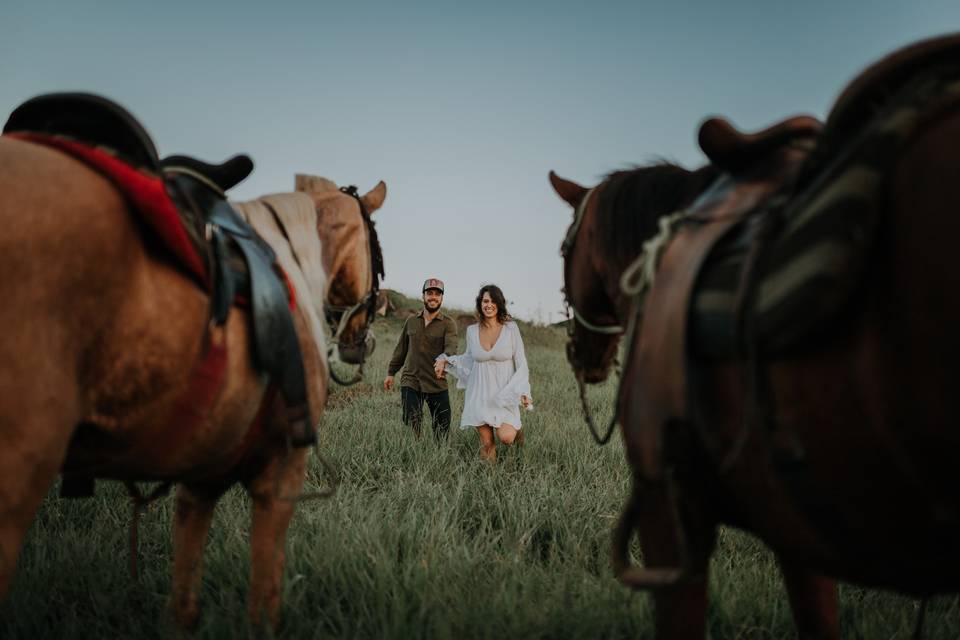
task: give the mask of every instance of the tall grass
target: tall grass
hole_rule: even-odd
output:
[[[564,359],[562,329],[523,325],[537,410],[524,414],[525,448],[502,448],[496,467],[479,462],[476,434],[454,428],[449,442],[437,448],[426,428],[419,442],[400,423],[399,394],[379,389],[400,324],[393,319],[376,323],[380,345],[360,386],[334,390],[320,434],[320,450],[338,467],[342,482],[334,499],[302,504],[288,534],[282,636],[293,638],[648,638],[653,636],[653,613],[648,595],[629,592],[613,579],[608,563],[611,527],[629,488],[629,474],[618,437],[603,449],[593,444],[583,423],[573,378]],[[163,638],[175,635],[164,613],[170,586],[172,500],[163,500],[140,521],[139,580],[130,579],[127,567],[128,503],[121,487],[100,482],[95,500],[65,501],[51,491],[26,539],[10,597],[0,608],[0,638]],[[722,529],[711,569],[709,627],[712,638],[779,638],[794,635],[790,614],[772,555],[751,536]],[[196,638],[233,638],[251,635],[243,614],[249,564],[249,501],[236,489],[221,499],[208,545],[203,593],[204,614]],[[916,615],[915,601],[886,593],[847,587],[842,590],[842,623],[846,638],[908,638]],[[932,600],[926,638],[956,638],[960,633],[960,612],[956,598]],[[612,382],[590,391],[601,418],[608,417],[614,391]],[[311,464],[308,481],[314,487],[326,484],[319,464]],[[454,416],[459,416],[463,394],[453,391]]]

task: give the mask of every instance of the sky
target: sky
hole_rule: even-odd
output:
[[[424,279],[437,276],[446,282],[445,305],[469,310],[481,284],[496,283],[505,291],[511,313],[528,321],[551,322],[563,319],[560,243],[573,213],[548,185],[549,170],[591,187],[608,172],[666,158],[692,168],[704,163],[695,141],[698,124],[709,115],[724,115],[742,129],[758,129],[797,112],[824,118],[839,93],[858,72],[887,53],[919,39],[960,30],[960,2],[953,0],[764,1],[502,2],[235,1],[231,2],[111,0],[4,0],[0,14],[0,117],[4,120],[17,105],[38,94],[69,90],[99,93],[122,104],[142,121],[162,154],[187,153],[216,163],[240,151],[254,158],[255,173],[230,193],[237,201],[292,189],[295,173],[318,174],[366,192],[383,179],[389,191],[383,208],[374,215],[385,255],[386,286],[416,297]]]

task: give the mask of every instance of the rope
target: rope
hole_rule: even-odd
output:
[[[660,218],[658,233],[643,244],[640,254],[624,271],[621,276],[620,283],[621,291],[627,295],[640,297],[653,286],[660,260],[665,249],[676,234],[676,227],[687,215],[687,210],[681,210]]]

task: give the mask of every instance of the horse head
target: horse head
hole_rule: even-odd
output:
[[[382,206],[386,196],[386,185],[382,181],[364,195],[360,195],[354,187],[337,187],[332,181],[316,176],[296,175],[296,190],[307,194],[313,199],[317,213],[317,229],[321,239],[324,265],[328,275],[328,283],[324,307],[327,322],[332,332],[342,361],[353,364],[361,364],[374,351],[376,342],[371,326],[374,320],[380,281],[384,274],[383,257],[371,215]]]
[[[641,253],[644,242],[656,234],[660,218],[688,205],[715,177],[716,171],[711,167],[692,172],[670,163],[658,163],[648,166],[612,173],[591,190],[550,172],[551,184],[559,196],[574,208],[574,217],[561,248],[564,265],[564,290],[569,316],[567,356],[577,376],[588,383],[603,382],[608,376],[621,338],[634,310],[631,297],[621,292],[620,279],[623,271]],[[664,189],[665,182],[677,189]]]
[[[572,181],[566,180],[552,172],[548,175],[556,193],[574,209],[574,216],[561,249],[564,265],[564,291],[568,314],[568,330],[567,357],[577,376],[588,383],[599,383],[607,378],[623,331],[617,308],[618,288],[605,259],[605,253],[598,243],[596,188],[588,189]]]

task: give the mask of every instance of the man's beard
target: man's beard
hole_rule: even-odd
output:
[[[439,310],[442,304],[441,302],[432,303],[425,301],[423,303],[424,308],[427,312],[431,313],[435,312]],[[431,307],[431,305],[432,304],[435,306]]]

